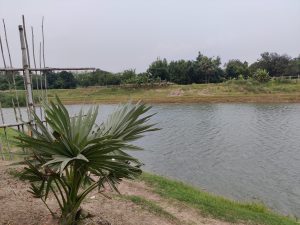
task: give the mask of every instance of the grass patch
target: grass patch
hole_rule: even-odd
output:
[[[173,221],[178,221],[178,220],[175,216],[170,213],[166,211],[161,207],[154,202],[146,199],[142,197],[133,195],[121,195],[121,198],[123,198],[131,201],[137,205],[141,206],[143,209],[147,210],[152,213],[158,216],[166,218]]]
[[[18,135],[18,131],[16,129],[10,128],[6,128],[6,132],[4,129],[5,128],[0,128],[0,136],[1,138],[5,138],[5,132],[7,136],[9,139],[14,139],[14,137]]]
[[[0,91],[0,98],[1,106],[5,108],[6,107],[13,107],[13,100],[16,108],[18,106],[17,102],[16,95],[15,91]],[[25,91],[23,90],[17,90],[18,99],[19,103],[19,106],[22,107],[26,106],[26,100]],[[34,96],[33,96],[35,104],[39,102],[38,92],[34,91]]]
[[[207,193],[196,188],[178,181],[172,180],[159,176],[145,173],[139,178],[156,189],[154,190],[163,197],[174,199],[187,204],[194,208],[199,210],[202,214],[233,223],[242,222],[253,224],[278,225],[300,225],[294,219],[276,214],[260,204],[254,203],[241,203]]]
[[[9,175],[15,178],[17,178],[23,181],[26,181],[22,178],[22,174],[21,171],[16,169],[17,168],[8,168],[6,171]]]
[[[252,80],[231,80],[223,83],[212,84],[171,85],[166,87],[141,88],[107,87],[95,87],[60,90],[48,90],[49,98],[53,98],[56,93],[65,104],[94,103],[115,103],[126,102],[129,100],[135,101],[142,100],[147,103],[197,103],[234,102],[262,102],[266,103],[283,102],[300,102],[300,82],[292,81],[283,81],[273,80],[267,83],[261,84]],[[173,95],[178,92],[180,95]]]
[[[0,128],[0,144],[2,149],[4,150],[8,150],[7,147],[8,145],[11,148],[15,148],[15,137],[18,136],[18,131],[12,128],[8,128],[4,129],[5,128]]]

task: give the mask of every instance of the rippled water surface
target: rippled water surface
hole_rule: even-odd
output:
[[[153,119],[162,130],[149,134],[137,143],[144,147],[145,151],[133,153],[144,162],[146,170],[181,180],[200,187],[214,193],[241,200],[253,200],[263,202],[272,208],[287,214],[300,215],[300,104],[196,104],[192,105],[155,105],[152,111],[157,113]],[[99,108],[103,119],[116,107],[113,105],[105,105]],[[72,113],[78,112],[80,106],[67,106]],[[13,115],[8,108],[5,112],[6,117]]]

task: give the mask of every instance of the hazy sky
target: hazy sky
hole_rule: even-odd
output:
[[[290,54],[293,58],[300,54],[300,0],[0,0],[0,18],[5,18],[13,58],[14,66],[21,66],[20,46],[17,26],[21,23],[21,14],[26,15],[27,29],[34,26],[37,46],[41,35],[41,18],[45,15],[45,30],[46,62],[47,66],[91,66],[115,72],[134,67],[138,71],[144,71],[152,61],[159,57],[170,60],[183,59],[195,59],[199,50],[207,56],[220,56],[223,64],[230,59],[239,59],[254,62],[262,52],[267,51]],[[3,39],[3,29],[0,25],[0,33]],[[0,67],[4,66],[0,60]]]

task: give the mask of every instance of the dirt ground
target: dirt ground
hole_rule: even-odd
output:
[[[88,196],[87,200],[83,204],[83,208],[94,216],[82,223],[85,225],[109,225],[176,225],[180,224],[187,225],[197,224],[214,225],[228,225],[229,223],[223,222],[213,219],[204,217],[197,211],[181,203],[169,200],[163,199],[152,191],[150,187],[141,182],[124,181],[119,185],[120,192],[125,195],[133,195],[143,197],[154,202],[170,214],[174,216],[175,220],[159,215],[154,214],[141,206],[137,205],[129,200],[117,197],[115,193],[107,192],[111,199],[107,198],[95,192]],[[0,225],[57,225],[57,221],[53,219],[49,212],[40,199],[34,199],[28,191],[29,184],[21,181],[11,175],[7,172],[9,168],[7,162],[0,161]],[[52,209],[57,209],[53,198],[50,198],[48,202]]]

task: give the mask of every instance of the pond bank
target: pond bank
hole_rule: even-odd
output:
[[[125,181],[120,184],[119,188],[122,194],[121,196],[107,190],[106,194],[111,198],[106,198],[95,192],[91,194],[83,204],[83,208],[95,216],[82,224],[108,224],[107,221],[114,225],[151,225],[204,224],[210,225],[249,224],[293,225],[298,223],[292,219],[280,216],[268,210],[262,206],[254,204],[241,204],[219,197],[217,197],[184,184],[180,182],[174,181],[158,176],[145,173],[138,181]],[[0,161],[0,209],[1,211],[0,224],[8,224],[13,225],[22,224],[56,225],[56,221],[51,218],[51,216],[43,204],[39,199],[35,199],[27,192],[29,184],[21,181],[16,178],[16,168],[8,166],[8,162]],[[55,209],[55,201],[50,196],[49,205]]]
[[[81,88],[65,90],[48,90],[49,96],[51,99],[57,94],[65,104],[96,103],[109,103],[113,104],[122,102],[126,102],[130,100],[135,101],[141,100],[147,103],[221,103],[300,103],[300,82],[298,83],[278,84],[273,82],[265,84],[255,85],[247,83],[234,83],[206,84],[178,85],[173,85],[165,87],[145,88],[133,88],[111,87],[97,87]]]

